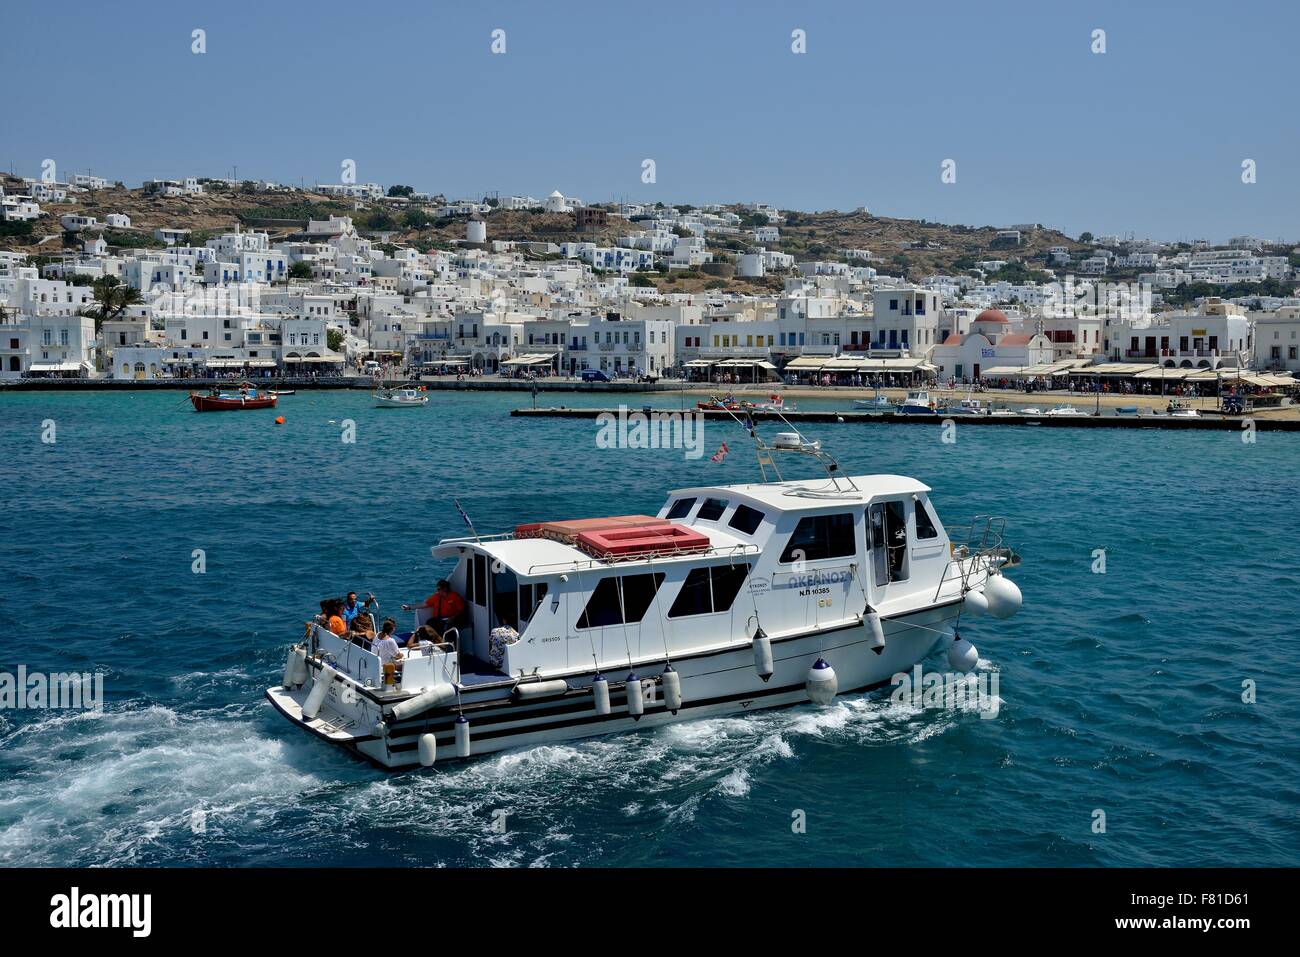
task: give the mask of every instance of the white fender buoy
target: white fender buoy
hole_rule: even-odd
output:
[[[966,592],[963,602],[965,613],[972,617],[979,617],[989,612],[989,602],[983,591],[972,589]]]
[[[994,618],[1005,619],[1011,617],[1019,611],[1023,600],[1020,590],[1016,585],[1004,576],[999,574],[989,578],[983,590],[988,603],[989,612]]]
[[[304,679],[299,677],[300,669],[305,673],[305,650],[299,646],[295,645],[290,650],[287,657],[282,678],[282,686],[286,689],[300,685]]]
[[[419,736],[418,741],[418,756],[420,764],[425,767],[433,766],[436,760],[436,737],[431,733],[424,733]]]
[[[625,684],[628,712],[637,722],[644,713],[644,701],[641,680],[634,673],[630,673],[627,678]]]
[[[767,682],[774,672],[773,659],[770,639],[760,626],[756,629],[752,642],[756,671],[763,682]]]
[[[671,664],[667,664],[661,678],[664,700],[667,708],[675,716],[681,707],[682,699],[680,675],[672,668]]]
[[[455,698],[456,692],[455,685],[451,684],[434,686],[412,698],[394,705],[391,711],[391,721],[395,722],[403,720],[444,704]]]
[[[303,718],[310,720],[316,717],[334,680],[336,673],[335,669],[327,665],[323,665],[317,673],[311,690],[302,707]]]
[[[591,687],[593,695],[595,712],[598,715],[605,716],[611,714],[611,706],[608,680],[603,674],[597,673],[593,679]]]
[[[947,654],[949,664],[952,669],[963,674],[968,673],[975,668],[978,662],[978,652],[974,645],[965,639],[960,637],[959,633],[955,633],[953,641],[949,644]]]
[[[305,684],[309,676],[309,669],[307,665],[307,650],[304,644],[298,647],[298,653],[295,657],[295,669],[291,679],[294,685],[300,687]]]
[[[470,721],[462,714],[455,721],[455,745],[457,757],[468,758],[471,753]]]
[[[813,664],[808,673],[805,685],[809,699],[814,703],[821,705],[826,705],[832,702],[838,691],[838,681],[833,668],[823,659],[819,657]]]
[[[517,685],[514,690],[515,694],[520,698],[526,700],[553,697],[565,694],[569,690],[567,683],[562,679]]]
[[[869,610],[863,618],[869,633],[869,647],[878,655],[882,654],[886,643],[880,616],[875,610]]]

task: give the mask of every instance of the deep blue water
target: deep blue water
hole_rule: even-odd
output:
[[[506,412],[528,396],[436,394],[425,411],[373,410],[365,393],[301,393],[280,402],[287,424],[274,427],[271,413],[195,415],[176,393],[0,395],[2,670],[103,671],[108,702],[103,713],[0,711],[0,862],[8,864],[447,864],[1294,865],[1300,857],[1300,696],[1296,691],[1300,518],[1294,498],[1300,436],[1262,433],[1253,446],[1222,433],[960,427],[955,446],[929,428],[819,424],[814,431],[851,471],[909,473],[932,485],[940,516],[952,527],[981,512],[1008,516],[1008,537],[1023,553],[1024,611],[1008,622],[981,619],[964,629],[1000,680],[1000,716],[913,710],[879,695],[841,698],[829,709],[807,707],[515,752],[424,772],[389,776],[316,741],[277,718],[261,696],[322,595],[372,589],[388,608],[425,594],[442,569],[428,546],[463,529],[450,498],[456,493],[482,533],[529,519],[653,511],[673,486],[753,480],[754,464],[736,427],[709,424],[708,452],[725,439],[734,451],[722,464],[684,460],[680,452],[597,449],[594,421],[512,420]],[[340,442],[341,421],[356,420],[356,444]],[[1107,574],[1091,573],[1096,548],[1106,548]],[[206,550],[206,574],[191,572],[193,549]],[[807,813],[807,834],[791,833],[794,810]],[[1092,833],[1093,809],[1106,811],[1107,833]],[[1241,702],[1244,679],[1258,685],[1256,704]],[[506,834],[493,831],[493,810],[508,811]],[[567,396],[542,401],[602,404],[600,397]],[[57,442],[40,442],[45,419],[54,420]],[[206,832],[192,833],[194,810],[206,814]]]

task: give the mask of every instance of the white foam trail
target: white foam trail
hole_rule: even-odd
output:
[[[315,863],[312,852],[328,834],[335,861],[372,854],[375,834],[453,840],[458,862],[514,866],[572,861],[571,836],[579,832],[599,850],[600,818],[611,795],[625,818],[690,823],[712,801],[747,801],[764,788],[768,768],[797,760],[801,750],[845,743],[869,748],[918,742],[946,732],[964,717],[946,712],[925,712],[875,696],[840,698],[825,708],[804,707],[677,723],[656,730],[520,749],[427,771],[388,776],[278,724],[262,705],[234,704],[182,713],[160,706],[109,709],[100,714],[53,712],[0,733],[0,864],[120,865],[242,859],[275,851],[280,863]],[[205,814],[206,834],[196,835],[190,830],[195,810]],[[179,675],[178,684],[210,682],[212,675]],[[235,668],[219,680],[243,680]],[[505,811],[504,832],[493,826]]]
[[[181,716],[169,708],[154,706],[98,713],[52,712],[20,727],[0,741],[8,774],[0,776],[0,863],[34,865],[121,865],[145,862],[154,848],[165,852],[163,860],[174,860],[176,853],[202,855],[203,840],[193,832],[197,811],[209,839],[229,826],[242,829],[267,806],[285,806],[328,781],[328,754],[323,774],[300,770],[287,758],[290,746],[283,740],[263,736],[252,721]]]

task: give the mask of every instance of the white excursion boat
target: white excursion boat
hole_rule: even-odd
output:
[[[437,644],[406,652],[399,671],[389,673],[364,639],[340,637],[315,622],[289,653],[281,683],[265,692],[274,707],[292,723],[390,770],[680,721],[814,702],[884,686],[945,643],[950,666],[965,673],[977,665],[978,653],[956,630],[963,614],[1009,617],[1021,607],[1020,590],[1002,573],[1020,560],[1002,541],[1003,519],[977,518],[965,535],[949,537],[928,499],[929,487],[911,478],[887,474],[850,477],[815,443],[785,433],[770,446],[756,437],[761,483],[688,488],[670,492],[658,515],[532,523],[505,534],[443,539],[433,554],[458,562],[447,579],[465,601],[464,619]],[[788,455],[818,462],[826,472],[820,479],[785,481],[775,461]]]
[[[927,390],[912,390],[907,392],[904,401],[897,409],[898,414],[936,414],[936,406]]]
[[[403,408],[424,406],[428,401],[428,396],[423,390],[415,387],[403,387],[399,388],[382,388],[376,389],[374,394],[376,406],[383,408]]]

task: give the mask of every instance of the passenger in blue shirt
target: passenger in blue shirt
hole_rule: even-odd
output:
[[[369,607],[374,601],[373,596],[368,596],[364,603],[357,603],[357,593],[349,591],[341,613],[345,623],[350,631],[358,614]]]

